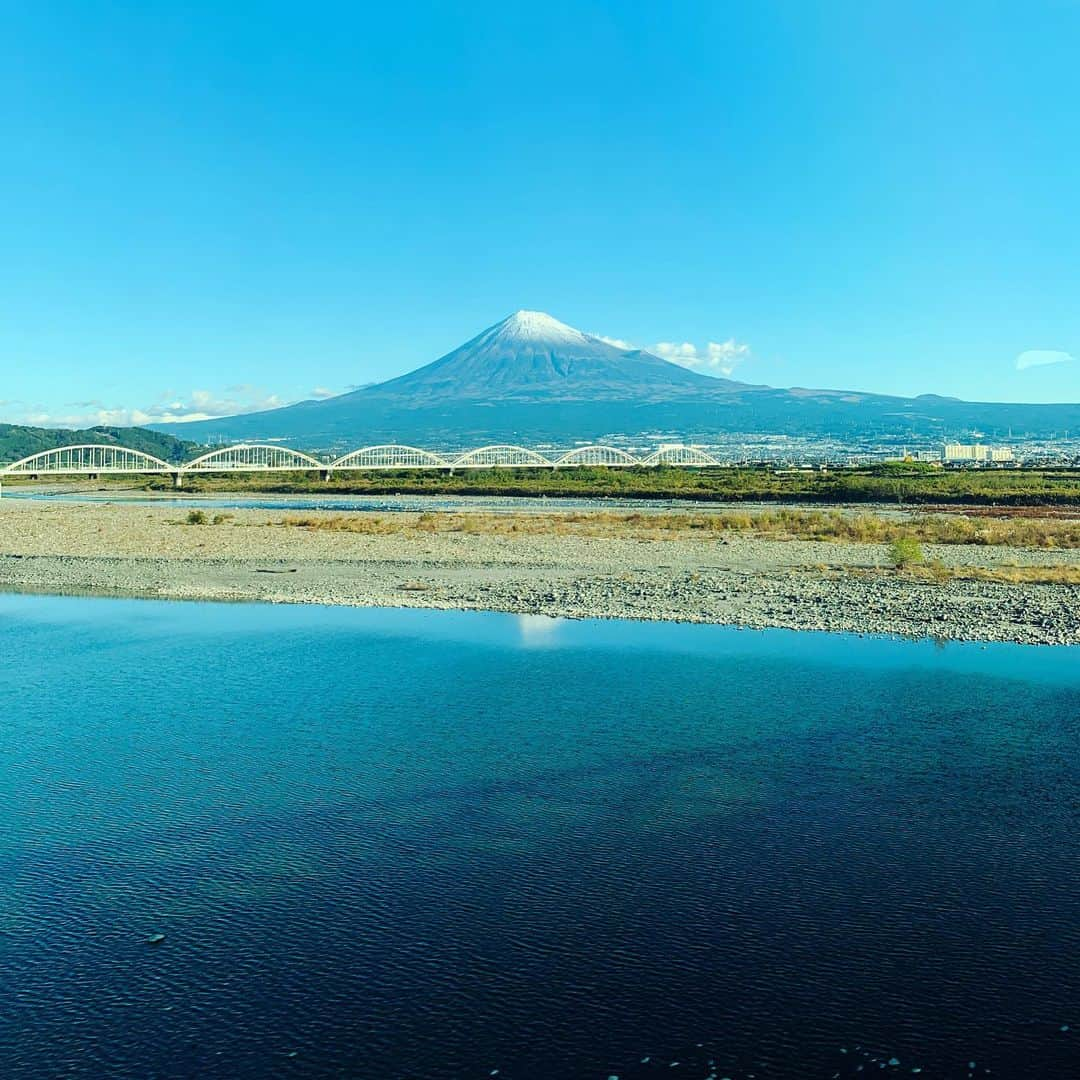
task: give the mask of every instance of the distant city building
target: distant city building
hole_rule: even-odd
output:
[[[986,463],[1003,463],[1015,461],[1015,454],[1010,448],[1000,447],[993,447],[979,443],[971,444],[949,443],[944,445],[942,460],[947,464]]]

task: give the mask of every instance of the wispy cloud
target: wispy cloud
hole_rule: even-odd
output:
[[[689,368],[720,376],[730,376],[738,366],[751,358],[752,354],[750,346],[730,338],[723,342],[708,341],[703,347],[690,342],[659,342],[651,345],[637,346],[625,340],[601,335],[595,335],[601,340],[618,348],[627,349],[641,348],[662,358]]]
[[[1067,352],[1055,350],[1028,350],[1019,354],[1016,359],[1016,370],[1021,371],[1036,367],[1072,362],[1074,357]]]

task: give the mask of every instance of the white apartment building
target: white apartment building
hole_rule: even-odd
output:
[[[993,447],[981,444],[948,443],[944,445],[942,459],[946,464],[955,463],[1006,463],[1015,461],[1015,454],[1010,448],[1002,447]]]

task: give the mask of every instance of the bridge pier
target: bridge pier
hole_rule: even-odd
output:
[[[320,470],[319,475],[320,480],[324,482],[329,482],[332,478],[332,469],[327,468],[327,469]]]
[[[174,483],[174,488],[179,489],[183,488],[183,474],[178,471],[171,474],[172,475]]]

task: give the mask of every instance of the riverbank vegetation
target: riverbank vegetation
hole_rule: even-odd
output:
[[[379,535],[416,532],[500,535],[567,535],[602,538],[656,539],[721,538],[726,534],[744,534],[779,540],[810,540],[901,545],[905,556],[897,565],[915,562],[912,545],[935,544],[1080,549],[1080,518],[1051,518],[971,516],[954,514],[926,514],[908,518],[897,515],[783,508],[756,512],[738,510],[714,513],[622,513],[606,511],[586,511],[574,513],[473,513],[429,512],[418,514],[296,514],[283,517],[278,524],[285,527]]]
[[[1080,506],[1080,469],[945,469],[914,463],[896,463],[866,467],[829,469],[783,469],[760,466],[693,469],[674,467],[636,468],[495,469],[448,472],[416,470],[339,473],[324,481],[309,473],[252,473],[185,475],[183,484],[188,492],[278,493],[282,494],[435,495],[631,498],[767,502],[872,503],[928,505],[949,504],[980,506]],[[147,477],[139,486],[164,491],[173,487],[169,477]]]
[[[863,578],[877,578],[885,575],[902,577],[917,581],[940,584],[955,582],[986,582],[1009,585],[1080,585],[1080,565],[1009,565],[988,567],[966,566],[947,566],[936,560],[929,560],[923,563],[887,569],[847,568],[829,571],[832,575],[841,574]]]
[[[986,507],[1007,509],[1080,507],[1080,468],[945,469],[914,463],[892,463],[874,466],[830,469],[785,469],[762,466],[689,469],[677,467],[635,468],[578,467],[552,470],[498,468],[455,472],[406,470],[334,473],[328,481],[304,472],[184,474],[182,494],[406,495],[557,498],[656,499],[702,501]],[[150,491],[177,494],[170,476],[102,477],[92,483],[95,491]],[[86,489],[87,480],[69,476],[32,481],[5,476],[4,487],[48,484],[62,490]]]
[[[1080,585],[1080,565],[1048,566],[953,567],[936,566],[923,567],[916,571],[917,576],[930,578],[939,582],[963,580],[996,582],[1006,584],[1037,584]]]

